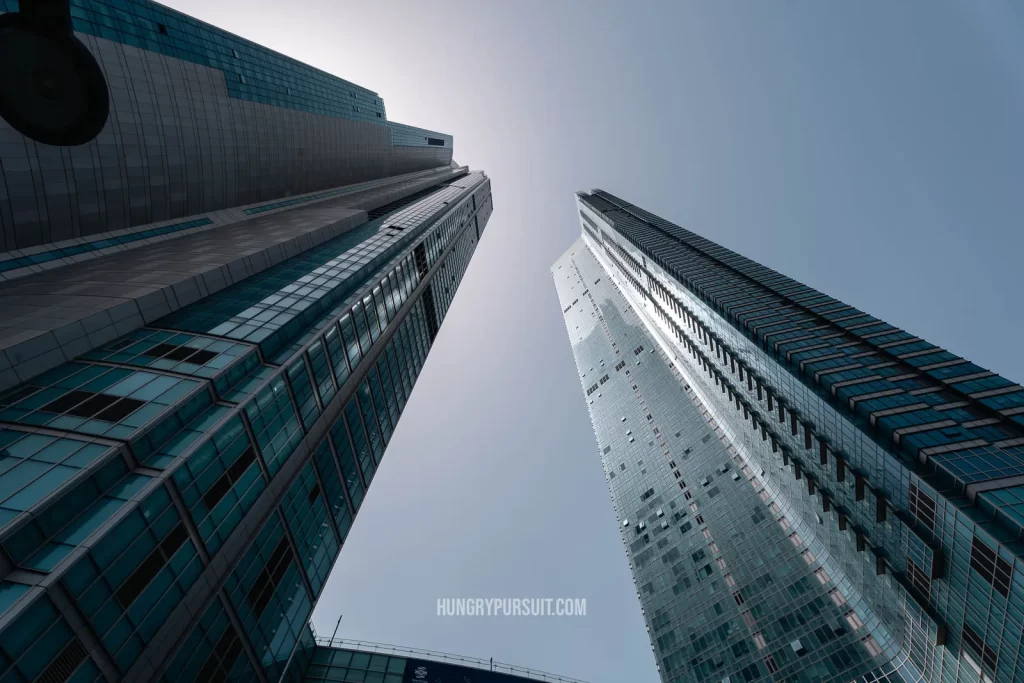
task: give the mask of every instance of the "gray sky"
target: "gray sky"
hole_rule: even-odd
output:
[[[1024,15],[1003,0],[701,2],[625,3],[545,1],[380,2],[325,0],[169,0],[169,5],[379,92],[390,119],[455,135],[455,159],[491,175],[496,209],[315,614],[317,630],[330,633],[339,612],[345,615],[338,635],[487,657],[603,683],[653,683],[657,677],[548,268],[579,232],[571,192],[599,186],[1002,374],[1024,380],[1020,349],[1024,195]],[[589,612],[586,618],[438,618],[437,597],[585,597]]]

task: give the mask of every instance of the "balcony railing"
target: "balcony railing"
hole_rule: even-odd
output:
[[[359,651],[363,652],[393,655],[439,662],[514,675],[528,680],[552,683],[586,683],[580,680],[495,661],[423,649],[403,647],[378,643],[337,638],[333,639],[315,635],[317,646]]]

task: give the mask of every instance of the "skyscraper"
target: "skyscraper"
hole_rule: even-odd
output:
[[[1024,674],[1020,664],[1024,592],[1019,556],[1024,502],[1024,388],[970,362],[600,190],[576,195],[583,234],[552,269],[604,468],[663,681],[1019,681]]]
[[[158,5],[138,0],[73,3],[74,28],[100,61],[110,87],[111,117],[96,141],[73,149],[36,145],[0,122],[0,192],[0,479],[0,681],[279,681],[308,628],[307,621],[356,514],[492,210],[489,178],[452,162],[452,137],[388,122],[378,95]]]

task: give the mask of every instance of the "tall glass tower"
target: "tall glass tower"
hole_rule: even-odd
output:
[[[0,510],[0,681],[276,681],[304,676],[300,640],[310,641],[308,619],[352,524],[492,210],[489,178],[451,162],[451,136],[389,123],[377,95],[149,1],[72,2],[75,29],[104,67],[111,94],[111,117],[96,141],[73,149],[39,146],[0,122]]]
[[[1019,681],[1024,599],[1020,538],[1024,523],[1024,388],[953,354],[600,190],[576,195],[583,234],[552,268],[599,450],[663,681]]]

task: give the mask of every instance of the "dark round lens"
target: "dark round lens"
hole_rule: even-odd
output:
[[[85,144],[94,138],[106,123],[109,107],[107,87],[100,68],[85,46],[72,34],[42,32],[27,28],[17,12],[0,15],[0,64],[5,65],[0,71],[0,115],[17,131],[41,143],[64,146]]]

